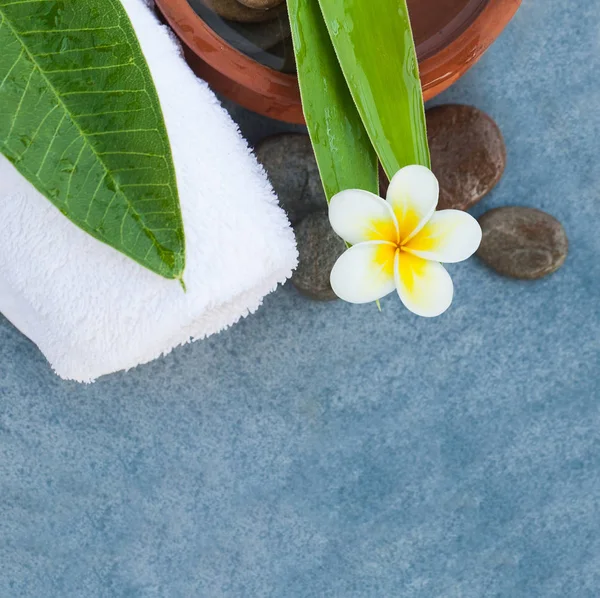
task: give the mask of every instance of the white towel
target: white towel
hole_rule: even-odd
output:
[[[186,239],[187,266],[183,276],[188,289],[185,294],[177,281],[165,280],[81,231],[65,217],[0,155],[0,311],[41,349],[56,372],[63,378],[89,382],[104,374],[131,368],[170,352],[175,346],[218,332],[258,308],[264,296],[289,277],[298,260],[293,233],[266,177],[231,119],[204,82],[197,79],[185,63],[169,31],[158,22],[143,0],[121,0],[132,22],[154,78],[171,143],[180,196]]]

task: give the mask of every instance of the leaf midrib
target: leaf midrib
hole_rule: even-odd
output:
[[[85,143],[90,149],[103,168],[105,173],[105,177],[109,177],[113,184],[115,185],[116,193],[124,198],[128,206],[144,232],[152,241],[160,255],[164,258],[165,252],[151,229],[144,224],[142,215],[135,209],[130,199],[121,189],[121,187],[111,174],[110,171],[98,152],[90,142],[87,135],[80,126],[74,115],[63,101],[58,91],[48,78],[33,54],[29,50],[18,31],[14,28],[2,7],[0,5],[0,16],[2,16],[2,22],[5,22],[14,36],[21,45],[23,50],[53,93],[55,97],[81,135]],[[43,183],[37,175],[34,175],[37,180]],[[125,33],[119,25],[119,27],[126,37]],[[64,199],[68,202],[68,196]]]

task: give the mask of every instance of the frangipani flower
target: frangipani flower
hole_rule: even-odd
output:
[[[426,317],[437,317],[450,306],[453,295],[453,285],[450,276],[440,262],[455,263],[469,258],[479,247],[482,235],[478,222],[468,213],[457,210],[435,211],[438,202],[439,184],[434,174],[426,167],[415,165],[402,168],[391,180],[386,200],[364,190],[347,190],[337,194],[330,200],[329,217],[334,231],[352,246],[337,260],[331,273],[331,284],[334,291],[341,299],[353,303],[365,303],[378,300],[396,290],[405,306],[415,314]]]

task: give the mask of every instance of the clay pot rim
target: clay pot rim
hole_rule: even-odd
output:
[[[300,94],[296,76],[276,71],[255,61],[227,43],[197,15],[187,0],[155,0],[157,6],[171,27],[186,46],[213,69],[237,84],[249,90],[254,98],[278,96],[288,104],[283,120],[304,125]],[[489,0],[463,32],[445,47],[420,61],[419,65],[425,101],[431,99],[443,91],[462,76],[467,70],[477,62],[510,21],[520,6],[522,0]],[[259,102],[255,101],[248,108],[265,114]]]

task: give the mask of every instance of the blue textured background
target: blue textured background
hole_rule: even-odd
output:
[[[141,597],[259,597],[582,598],[600,596],[600,414],[599,410],[600,174],[600,10],[593,0],[526,0],[517,17],[481,62],[441,100],[471,103],[492,114],[508,141],[509,162],[503,181],[477,210],[516,203],[546,209],[565,224],[572,253],[559,273],[539,282],[516,282],[496,276],[475,260],[450,268],[458,291],[452,310],[434,322],[413,317],[393,297],[383,302],[383,314],[373,307],[314,303],[300,297],[289,285],[268,298],[259,312],[223,334],[178,350],[166,358],[86,387],[56,379],[35,347],[0,318],[0,598]],[[283,127],[234,108],[234,114],[252,142]]]

